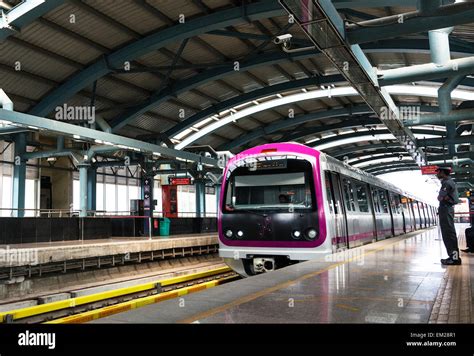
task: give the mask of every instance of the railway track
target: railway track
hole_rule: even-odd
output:
[[[214,269],[181,276],[158,280],[141,284],[58,301],[4,312],[0,312],[0,323],[25,323],[29,324],[42,323],[82,323],[118,313],[192,293],[236,280],[240,277],[228,267],[220,267]]]

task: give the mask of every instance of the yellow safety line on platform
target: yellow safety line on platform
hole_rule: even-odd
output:
[[[156,288],[158,283],[162,286],[168,286],[174,284],[185,282],[218,274],[233,271],[228,267],[221,267],[216,269],[196,273],[147,283],[139,285],[127,287],[79,297],[67,299],[55,302],[33,306],[25,308],[8,311],[0,313],[0,323],[5,322],[8,316],[10,316],[12,320],[17,320],[63,309],[70,308],[103,300],[144,291]]]
[[[210,281],[172,291],[166,292],[156,295],[140,298],[110,306],[58,319],[46,322],[43,324],[72,324],[83,323],[102,318],[115,314],[120,313],[148,305],[179,297],[185,295],[203,290],[209,288],[215,287],[225,281],[235,278],[235,276],[230,276],[218,280]]]

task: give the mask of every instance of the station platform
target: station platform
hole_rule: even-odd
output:
[[[210,234],[172,235],[164,237],[160,236],[151,238],[133,237],[125,237],[93,240],[73,241],[47,242],[0,245],[0,250],[2,254],[2,259],[0,259],[0,268],[5,267],[17,267],[31,264],[36,265],[58,262],[91,258],[122,255],[130,257],[131,254],[174,250],[176,254],[180,254],[179,249],[188,248],[196,248],[197,255],[200,247],[217,246],[218,243],[217,234],[212,233]],[[18,256],[22,257],[27,256],[27,251],[31,254],[30,258],[18,258]]]
[[[474,322],[473,297],[474,255],[462,253],[463,265],[444,267],[439,263],[446,255],[439,228],[434,227],[370,244],[333,255],[322,256],[318,259],[290,266],[273,272],[244,279],[193,294],[136,309],[96,320],[92,323],[470,323]],[[461,249],[465,247],[464,232],[467,224],[456,224]]]

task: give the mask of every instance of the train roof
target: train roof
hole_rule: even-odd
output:
[[[430,205],[427,201],[407,192],[392,184],[360,169],[344,163],[337,159],[324,153],[319,151],[320,153],[320,160],[325,160],[328,167],[329,168],[352,178],[354,178],[382,188],[385,188],[389,190],[412,199],[426,203]]]
[[[237,155],[233,157],[229,163],[235,160],[235,159],[240,160],[239,155],[244,155],[248,154],[252,155],[259,154],[263,148],[278,148],[278,146],[284,145],[287,152],[290,147],[294,147],[294,154],[303,154],[308,153],[308,149],[319,153],[319,157],[321,161],[325,162],[329,169],[330,169],[345,175],[358,180],[364,181],[375,186],[387,189],[412,199],[432,205],[429,202],[403,190],[392,184],[360,169],[344,163],[337,159],[311,147],[295,142],[283,142],[279,143],[272,143],[256,146],[241,152]]]

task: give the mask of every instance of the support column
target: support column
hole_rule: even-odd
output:
[[[153,233],[150,234],[150,218],[153,219],[154,209],[155,207],[153,195],[154,183],[154,176],[143,176],[141,182],[141,192],[143,200],[143,206],[144,214],[147,218],[143,219],[143,230],[145,236],[153,235]]]
[[[14,154],[15,153],[14,159],[13,180],[13,202],[12,206],[13,210],[13,216],[18,217],[24,217],[25,199],[26,169],[26,160],[22,159],[22,155],[26,153],[26,133],[21,133],[16,135],[14,140],[15,144]]]
[[[195,181],[196,191],[196,217],[204,217],[205,215],[206,210],[205,201],[205,181],[200,179],[196,179]]]
[[[80,212],[79,216],[82,217],[87,217],[88,199],[88,170],[90,166],[85,164],[83,164],[78,166],[79,170],[80,192]]]
[[[459,75],[447,79],[443,85],[438,89],[438,103],[441,114],[447,115],[451,112],[452,108],[452,104],[451,93],[465,77],[464,75]],[[455,144],[451,142],[456,136],[456,122],[452,121],[446,123],[448,147],[448,154],[452,157],[456,155]]]
[[[220,197],[221,190],[221,186],[220,184],[216,184],[215,186],[216,200],[216,212],[218,215],[219,211]]]
[[[88,169],[87,178],[87,209],[90,210],[95,211],[96,209],[96,178],[97,176],[95,167],[91,167]]]

